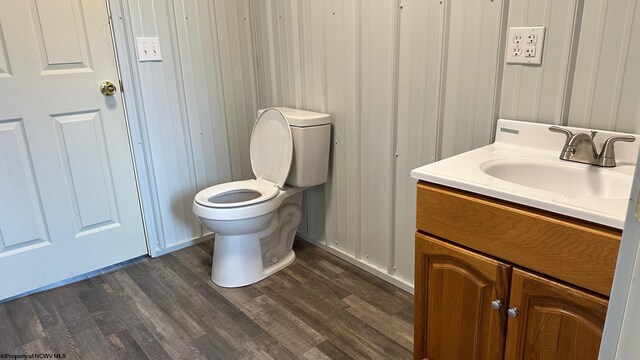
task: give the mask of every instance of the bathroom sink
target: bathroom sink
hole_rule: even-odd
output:
[[[640,141],[615,143],[615,156],[617,167],[602,167],[558,159],[565,144],[565,136],[551,132],[548,124],[534,123],[501,119],[497,123],[495,142],[491,144],[469,151],[415,169],[410,173],[415,179],[466,191],[608,226],[619,229],[623,228]],[[597,131],[592,139],[597,149],[602,149],[604,142],[611,136],[627,135],[608,131]],[[572,132],[591,134],[590,129],[564,127]]]
[[[557,193],[566,197],[579,197],[609,199],[627,199],[631,188],[632,176],[616,172],[611,169],[579,164],[575,164],[559,161],[527,159],[520,158],[518,159],[498,159],[486,161],[480,165],[480,169],[487,174],[508,182],[536,189]]]

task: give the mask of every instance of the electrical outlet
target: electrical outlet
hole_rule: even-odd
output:
[[[508,34],[508,39],[506,55],[506,60],[507,64],[518,64],[539,65],[542,61],[542,53],[544,42],[545,27],[510,27]]]
[[[161,61],[162,59],[160,48],[159,37],[137,37],[136,39],[138,58],[138,62],[155,61]]]
[[[536,54],[536,47],[534,46],[528,46],[530,47],[526,47],[524,51],[525,57],[526,58],[535,58]]]
[[[516,46],[512,48],[511,52],[513,57],[518,57],[522,55],[522,48],[518,46]]]

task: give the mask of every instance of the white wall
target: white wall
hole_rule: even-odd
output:
[[[412,168],[492,142],[495,121],[498,117],[633,132],[640,131],[640,42],[639,7],[636,0],[554,0],[433,0],[242,0],[111,0],[119,52],[133,58],[134,36],[160,36],[164,59],[161,63],[122,62],[145,213],[154,251],[162,253],[191,243],[205,234],[191,213],[191,200],[198,189],[220,182],[250,177],[248,142],[256,108],[277,105],[327,112],[334,116],[330,182],[306,192],[306,211],[301,230],[306,238],[393,282],[409,287],[413,280],[413,240],[415,209],[415,182],[408,177]],[[542,66],[506,65],[503,59],[506,26],[545,25],[547,29]]]
[[[636,133],[640,131],[640,55],[640,6],[636,0],[555,1],[511,0],[508,20],[509,26],[547,25],[542,67],[536,67],[505,65],[500,117],[515,119]]]
[[[255,34],[260,106],[285,105],[332,113],[334,117],[331,180],[322,188],[307,192],[307,237],[351,256],[362,264],[408,284],[413,282],[413,234],[415,230],[415,182],[408,175],[412,168],[489,142],[497,109],[494,95],[497,91],[500,73],[498,43],[503,5],[501,1],[472,2],[456,1],[441,4],[437,1],[321,1],[257,0],[251,2]]]
[[[331,113],[335,116],[331,179],[323,188],[308,192],[307,201],[306,237],[392,280],[413,283],[413,233],[415,229],[415,182],[409,178],[409,171],[415,167],[490,143],[493,137],[495,121],[498,117],[558,124],[637,132],[640,124],[640,45],[637,0],[618,1],[488,0],[479,1],[449,0],[438,1],[340,0],[309,1],[297,0],[251,0],[252,20],[254,24],[259,106],[279,105],[294,106]],[[507,65],[503,61],[506,26],[525,26],[544,25],[547,29],[542,66]]]
[[[584,2],[584,8],[581,24],[574,79],[568,123],[575,126],[610,129],[639,133],[640,131],[640,5],[637,0],[597,0]]]
[[[176,0],[111,0],[112,17],[125,89],[125,95],[148,235],[152,255],[158,255],[190,244],[208,234],[194,216],[191,209],[193,198],[197,191],[217,183],[251,177],[248,153],[248,142],[257,107],[251,28],[247,1],[222,0],[210,1]],[[159,36],[163,58],[161,62],[137,63],[135,52],[135,36]]]

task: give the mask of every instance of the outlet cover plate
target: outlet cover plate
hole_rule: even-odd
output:
[[[532,27],[510,27],[507,38],[506,51],[506,60],[507,64],[522,64],[537,65],[541,64],[542,60],[545,30],[545,26],[536,26]]]
[[[136,40],[138,60],[139,62],[156,61],[162,61],[159,38],[157,37],[137,37]]]

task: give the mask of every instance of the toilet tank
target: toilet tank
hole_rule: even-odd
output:
[[[277,107],[288,120],[292,134],[293,144],[293,155],[292,164],[286,182],[287,185],[299,187],[309,187],[322,184],[327,181],[329,164],[329,157],[331,130],[331,117],[329,114],[319,113],[284,107]],[[257,115],[259,115],[265,110],[259,110]]]

